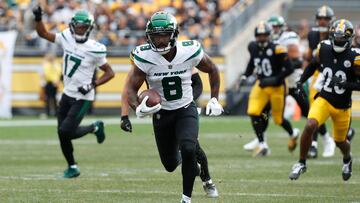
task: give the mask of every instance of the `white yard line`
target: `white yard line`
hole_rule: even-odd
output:
[[[265,197],[283,197],[306,198],[340,198],[336,195],[307,194],[302,194],[300,197],[299,194],[272,193],[245,193],[237,192],[233,193],[229,192],[228,193],[222,192],[219,196],[242,196]],[[168,194],[175,195],[179,195],[179,192],[164,191],[146,190],[128,190],[108,189],[101,190],[73,190],[70,192],[79,193],[108,193],[127,194],[131,193],[136,194],[151,194],[170,195]],[[26,193],[41,192],[64,193],[69,193],[69,191],[60,189],[38,189],[34,188],[32,189],[18,189],[4,188],[0,188],[0,192],[17,192]],[[359,198],[359,196],[348,196],[347,194],[346,198]],[[203,193],[193,192],[197,195],[203,195]]]

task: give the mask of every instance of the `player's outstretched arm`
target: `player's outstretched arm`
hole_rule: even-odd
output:
[[[42,21],[42,8],[38,5],[34,7],[32,11],[35,17],[35,29],[38,34],[40,37],[45,39],[51,42],[55,42],[55,37],[57,36],[53,33],[47,31]]]
[[[108,63],[105,63],[105,64],[99,67],[103,72],[104,70],[104,73],[96,80],[94,85],[96,86],[94,87],[99,86],[107,82],[112,79],[115,75],[111,67]]]
[[[220,84],[220,76],[218,68],[212,61],[209,56],[205,53],[204,52],[204,56],[196,67],[200,70],[204,72],[208,73],[211,90],[211,98],[208,103],[206,107],[206,115],[213,116],[217,116],[221,115],[223,111],[224,111],[222,107],[219,103],[218,100]]]
[[[201,71],[208,73],[211,90],[211,98],[215,98],[218,99],[220,84],[220,76],[218,67],[214,64],[209,56],[205,53],[202,59],[196,67]]]
[[[122,92],[121,101],[122,105],[121,106],[121,121],[120,125],[121,129],[127,132],[132,132],[132,125],[130,121],[128,115],[129,115],[129,111],[128,94],[127,92],[129,80],[129,76],[132,71],[131,69],[126,79],[126,82],[124,88]]]

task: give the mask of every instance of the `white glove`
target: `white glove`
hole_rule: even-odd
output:
[[[146,104],[146,100],[147,101],[149,97],[147,96],[146,95],[140,104],[136,109],[136,113],[137,117],[142,118],[146,116],[157,112],[161,109],[161,105],[160,103],[152,107],[148,107]]]
[[[221,115],[223,111],[224,111],[222,106],[218,102],[218,100],[214,97],[210,99],[206,107],[206,115],[213,116],[217,116]]]

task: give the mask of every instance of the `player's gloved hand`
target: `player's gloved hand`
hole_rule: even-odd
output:
[[[263,88],[264,87],[270,86],[274,86],[279,85],[279,78],[275,76],[271,77],[269,77],[261,79],[260,82],[259,86]]]
[[[161,105],[160,103],[152,107],[148,107],[146,104],[146,101],[150,98],[147,96],[146,95],[140,104],[136,109],[136,113],[137,117],[142,118],[146,116],[157,112],[161,109]]]
[[[244,75],[242,75],[240,76],[239,85],[240,87],[244,85],[247,79],[248,78]]]
[[[214,97],[212,98],[211,98],[207,104],[206,109],[206,115],[211,116],[218,116],[222,114],[222,112],[224,112],[223,108],[216,98]]]
[[[94,84],[86,84],[88,85],[84,85],[80,87],[78,87],[78,91],[82,94],[85,95],[91,91],[94,87]]]
[[[333,78],[332,76],[330,83],[330,87],[338,86],[340,88],[344,88],[345,86],[346,81],[339,77],[334,76]]]
[[[132,130],[132,126],[128,116],[122,116],[121,119],[121,126],[120,124],[121,129],[125,131],[126,132],[130,132],[131,134]]]
[[[32,11],[35,17],[35,21],[39,22],[40,21],[42,20],[42,8],[38,5],[36,6],[32,9]]]

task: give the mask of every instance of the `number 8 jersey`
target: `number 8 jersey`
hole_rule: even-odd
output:
[[[94,90],[85,95],[83,95],[78,91],[78,87],[92,83],[92,81],[96,68],[97,68],[107,63],[106,56],[106,47],[102,44],[95,41],[96,40],[89,39],[84,43],[77,43],[73,37],[69,29],[65,29],[64,31],[56,34],[55,42],[61,45],[64,51],[63,58],[62,71],[64,86],[64,93],[69,96],[78,99],[90,100],[94,100],[95,96]]]
[[[193,101],[191,82],[192,70],[194,66],[197,66],[203,57],[203,51],[200,43],[194,40],[190,41],[177,41],[176,44],[177,51],[175,56],[171,62],[167,61],[162,55],[151,50],[151,46],[147,44],[136,47],[132,52],[130,56],[131,59],[138,68],[146,74],[146,79],[149,85],[149,89],[156,89],[161,96],[161,101],[162,109],[169,110],[174,110],[183,107]]]
[[[351,97],[352,91],[350,90],[340,88],[337,86],[331,86],[330,83],[332,77],[338,77],[346,81],[351,82],[356,82],[356,77],[354,67],[360,66],[360,54],[359,50],[354,48],[348,49],[343,52],[339,53],[334,52],[329,40],[325,40],[320,43],[316,51],[319,60],[321,73],[324,75],[324,83],[322,88],[320,92],[320,96],[324,98],[334,107],[339,109],[343,109],[351,107]]]

